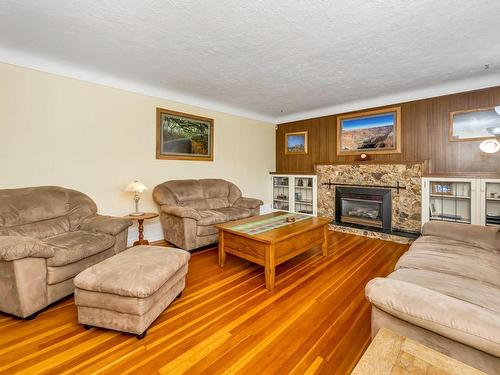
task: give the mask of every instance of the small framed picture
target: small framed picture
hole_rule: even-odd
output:
[[[308,134],[306,130],[301,132],[294,132],[285,134],[285,154],[294,154],[298,155],[303,154],[308,154]]]

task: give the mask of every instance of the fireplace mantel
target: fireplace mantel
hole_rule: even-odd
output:
[[[325,163],[315,163],[315,171],[317,168],[317,166],[328,165],[403,165],[420,164],[426,167],[428,161],[424,160],[404,161],[394,161],[372,160],[363,161],[340,161]]]

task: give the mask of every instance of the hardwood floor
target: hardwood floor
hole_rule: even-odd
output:
[[[24,321],[0,314],[0,373],[94,374],[183,374],[234,374],[347,374],[353,367],[370,341],[370,307],[364,297],[364,285],[372,278],[390,273],[395,263],[408,246],[331,231],[329,237],[329,257],[322,257],[320,247],[305,253],[277,267],[275,289],[271,292],[265,289],[263,268],[228,254],[224,270],[217,267],[217,252],[215,248],[192,254],[186,288],[181,299],[173,303],[154,323],[143,340],[137,340],[134,336],[95,328],[87,331],[77,323],[77,315],[72,296],[43,311],[34,321]]]

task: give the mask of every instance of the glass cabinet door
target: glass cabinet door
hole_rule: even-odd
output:
[[[289,181],[289,177],[277,176],[273,176],[273,208],[278,210],[282,210],[289,211],[290,207],[289,202],[290,196]]]
[[[472,208],[471,191],[471,182],[430,181],[429,202],[430,220],[436,220],[466,223],[471,223],[471,212]]]
[[[308,214],[312,215],[314,213],[313,208],[313,184],[314,182],[312,177],[294,177],[294,212]]]
[[[485,198],[486,200],[485,204],[486,210],[485,214],[487,216],[485,221],[486,225],[500,225],[500,182],[485,182],[485,189],[486,194]]]

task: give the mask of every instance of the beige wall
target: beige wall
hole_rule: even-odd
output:
[[[156,98],[1,63],[0,66],[0,188],[46,185],[61,185],[85,192],[97,202],[100,212],[105,214],[122,215],[133,210],[132,196],[121,191],[125,185],[137,178],[151,188],[162,181],[174,179],[216,177],[227,179],[237,184],[246,196],[259,198],[269,203],[268,173],[275,169],[274,125]],[[211,162],[155,160],[155,107],[162,107],[212,118],[215,122],[215,160]],[[149,190],[144,195],[140,205],[143,210],[156,210]],[[150,229],[150,235],[157,237],[157,229]]]

